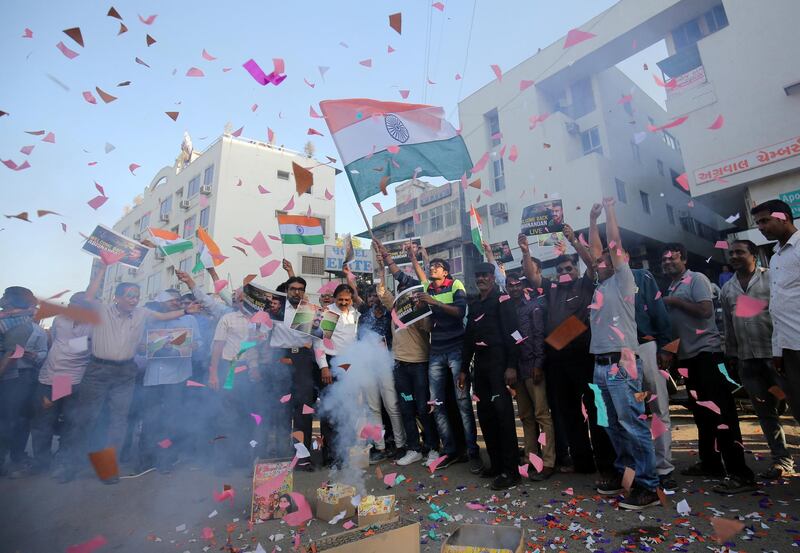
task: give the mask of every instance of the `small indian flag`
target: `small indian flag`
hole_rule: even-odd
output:
[[[481,228],[481,219],[474,207],[475,206],[470,205],[470,224],[472,241],[475,246],[481,255],[484,256],[485,254],[483,246],[483,240]]]
[[[187,239],[182,239],[177,233],[161,229],[147,228],[153,237],[156,244],[161,251],[166,255],[170,255],[179,253],[193,249],[193,243]]]
[[[300,215],[277,215],[281,237],[283,244],[293,244],[320,245],[324,244],[324,239],[321,220],[317,218]]]

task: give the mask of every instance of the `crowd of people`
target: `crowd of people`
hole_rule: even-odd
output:
[[[800,422],[800,241],[789,205],[775,199],[752,208],[753,218],[767,240],[776,242],[768,268],[760,266],[757,246],[746,239],[729,243],[730,274],[720,292],[724,328],[717,328],[711,281],[689,265],[685,246],[666,243],[661,252],[662,271],[670,283],[662,289],[650,271],[631,268],[611,198],[591,208],[588,242],[566,225],[563,235],[578,254],[568,255],[562,242],[554,279],[546,278],[520,233],[521,270],[505,272],[485,246],[486,260],[473,268],[478,294],[469,298],[464,283],[452,277],[448,260],[434,257],[419,264],[416,245],[406,244],[415,277],[401,270],[379,240],[373,240],[378,283],[362,290],[348,271],[348,281],[320,291],[320,305],[339,315],[333,336],[322,340],[291,328],[289,322],[307,293],[305,281],[284,261],[289,277],[277,290],[287,295],[282,321],[254,315],[243,307],[242,291],[206,293],[187,272],[175,271],[188,294],[172,287],[142,307],[137,284],[119,283],[109,304],[96,299],[105,268],[95,273],[87,290],[71,296],[67,313],[56,316],[48,332],[34,321],[38,300],[26,287],[7,288],[0,302],[0,461],[4,476],[15,478],[47,471],[59,482],[70,482],[87,463],[86,453],[110,447],[137,471],[171,472],[180,458],[209,457],[220,474],[237,467],[251,471],[254,458],[294,457],[300,443],[308,452],[320,449],[322,465],[336,467],[344,461],[335,446],[339,429],[329,416],[320,416],[321,436],[313,436],[315,409],[338,380],[349,378],[342,356],[354,343],[377,336],[394,358],[393,371],[376,374],[363,391],[368,418],[383,421],[384,432],[370,438],[370,464],[391,458],[402,467],[421,462],[436,471],[464,461],[474,476],[489,479],[492,490],[509,489],[524,476],[542,482],[557,472],[599,473],[597,492],[624,496],[619,506],[638,510],[659,503],[658,489],[675,489],[669,407],[676,380],[684,382],[698,434],[698,462],[679,471],[685,476],[719,478],[715,491],[730,494],[755,490],[758,482],[746,459],[733,392],[741,383],[749,395],[773,458],[762,479],[777,479],[795,472],[778,414],[785,399]],[[431,314],[405,325],[393,310],[395,296],[416,285],[415,305]],[[70,318],[71,308],[97,313],[95,324]],[[295,470],[315,471],[314,457],[300,454]],[[524,456],[518,447],[514,403],[524,431]],[[476,427],[480,425],[486,453],[481,455]],[[597,224],[605,213],[605,245]],[[386,268],[393,278],[394,293],[385,284]],[[30,435],[32,458],[25,452]]]

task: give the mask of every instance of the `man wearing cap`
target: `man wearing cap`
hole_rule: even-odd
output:
[[[85,372],[80,391],[80,421],[77,426],[82,429],[93,429],[104,410],[104,405],[108,405],[109,420],[107,433],[100,448],[111,447],[117,452],[121,451],[125,436],[129,409],[132,401],[137,370],[134,358],[148,320],[167,320],[176,319],[197,310],[197,306],[161,313],[138,306],[140,295],[140,287],[134,283],[124,282],[116,286],[112,303],[98,303],[96,307],[99,315],[99,323],[93,327],[90,359]],[[86,291],[86,298],[95,299],[107,267],[101,263]],[[102,481],[106,484],[116,484],[120,479],[115,476]],[[73,473],[64,475],[67,480],[73,477]]]
[[[471,474],[480,474],[483,468],[477,441],[477,434],[469,388],[465,382],[460,389],[457,382],[462,370],[462,347],[464,336],[463,320],[466,312],[466,290],[462,282],[449,275],[450,264],[442,258],[431,258],[429,266],[429,281],[417,264],[416,247],[412,244],[408,245],[409,255],[421,280],[414,279],[399,269],[386,249],[376,240],[383,259],[399,286],[405,288],[422,284],[424,292],[417,297],[430,306],[432,323],[429,365],[430,400],[434,402],[434,417],[447,459],[439,464],[438,468],[444,468],[457,461],[457,448],[445,406],[447,378],[452,378],[456,388],[456,400],[464,429]],[[438,453],[431,451],[426,462],[430,463],[438,459]]]
[[[35,412],[31,428],[35,471],[44,470],[50,466],[53,434],[59,417],[63,417],[64,421],[60,428],[59,446],[51,476],[57,480],[61,481],[69,466],[73,472],[77,467],[78,459],[74,458],[75,446],[79,433],[85,430],[76,426],[76,417],[79,404],[80,387],[90,356],[90,347],[91,325],[74,321],[63,315],[59,315],[54,318],[50,331],[51,348],[39,374],[38,383],[34,406]],[[71,386],[71,394],[53,400],[53,386],[55,378],[68,379]],[[87,300],[85,292],[77,292],[70,297],[68,307],[90,308],[90,304]],[[67,455],[72,452],[72,459]]]
[[[479,296],[470,303],[464,339],[461,371],[458,376],[458,389],[464,392],[469,369],[474,359],[473,378],[475,394],[478,398],[477,405],[478,416],[490,461],[490,465],[482,471],[482,476],[494,477],[490,487],[495,490],[507,489],[519,481],[517,458],[518,452],[513,403],[510,391],[517,383],[517,370],[519,351],[519,327],[516,307],[507,297],[503,297],[495,281],[495,267],[490,263],[483,262],[474,267]]]
[[[530,297],[528,291],[524,289],[525,278],[516,273],[507,274],[506,281],[507,291],[517,311],[521,339],[516,390],[516,397],[519,415],[523,427],[526,459],[530,459],[530,454],[541,454],[543,470],[530,474],[533,481],[544,481],[553,474],[555,465],[555,438],[552,418],[548,404],[544,368],[544,336],[545,306],[543,298]]]
[[[202,346],[202,338],[195,317],[188,314],[172,320],[148,322],[145,331],[146,367],[143,384],[144,413],[141,438],[139,443],[140,471],[154,466],[161,474],[168,474],[177,459],[179,450],[186,445],[183,440],[187,424],[183,393],[186,380],[192,376],[192,353]],[[161,313],[181,310],[181,294],[173,288],[158,294],[154,301],[159,303]]]
[[[22,390],[23,383],[19,375],[18,363],[20,359],[17,355],[19,348],[24,348],[32,333],[34,324],[32,317],[37,302],[31,291],[26,288],[15,286],[6,289],[0,300],[0,369],[0,475],[6,475],[5,460],[12,447],[14,431],[18,425],[24,408]]]

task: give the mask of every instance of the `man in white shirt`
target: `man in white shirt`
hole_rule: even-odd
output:
[[[768,240],[777,240],[770,262],[770,295],[769,310],[773,320],[772,352],[774,365],[779,375],[784,378],[783,389],[787,396],[795,419],[800,423],[800,231],[795,227],[791,207],[781,200],[770,200],[754,207],[751,213],[759,229]]]

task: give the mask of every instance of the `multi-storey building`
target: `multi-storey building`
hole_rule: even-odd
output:
[[[326,275],[324,268],[324,246],[284,245],[268,236],[280,237],[276,215],[287,212],[312,215],[322,220],[326,243],[333,244],[335,227],[334,168],[302,154],[262,142],[234,137],[226,133],[202,152],[193,152],[189,157],[159,171],[133,205],[113,227],[115,231],[134,239],[152,239],[146,229],[152,227],[169,230],[198,244],[195,234],[198,227],[205,228],[228,258],[216,270],[235,287],[248,274],[259,274],[260,267],[269,260],[286,258],[292,262],[296,273],[308,280],[308,293],[315,294]],[[196,265],[196,249],[165,257],[157,250],[151,251],[138,271],[114,264],[105,280],[103,296],[109,298],[116,283],[127,280],[141,285],[143,301],[152,298],[161,290],[179,285],[173,269],[189,271]],[[292,161],[313,171],[314,183],[309,192],[298,197],[292,170]],[[265,259],[236,238],[251,241],[260,230],[273,253]],[[279,267],[272,275],[255,281],[273,288],[287,277]],[[203,270],[194,277],[208,286],[210,280]]]

